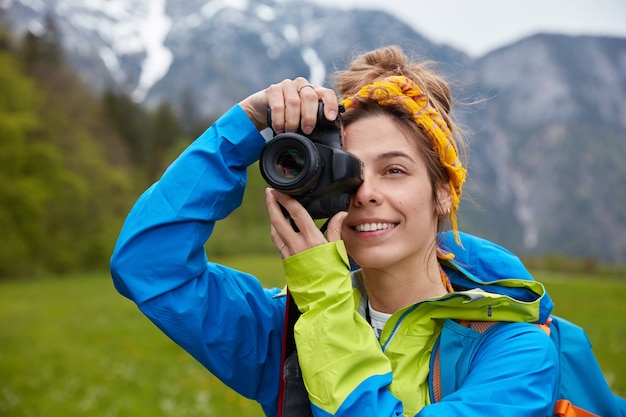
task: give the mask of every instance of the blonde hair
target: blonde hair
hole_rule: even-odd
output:
[[[347,70],[336,72],[333,76],[334,88],[341,98],[354,96],[363,86],[390,76],[405,76],[409,78],[419,86],[421,90],[429,96],[431,103],[442,115],[453,135],[459,134],[458,128],[450,116],[453,99],[451,89],[447,81],[437,71],[437,64],[433,61],[427,60],[419,62],[410,60],[400,47],[391,45],[365,53],[354,59]]]
[[[457,149],[459,162],[463,162],[466,152],[461,133],[451,114],[453,99],[451,89],[447,81],[437,72],[435,62],[426,60],[418,62],[410,60],[399,46],[388,46],[362,54],[355,59],[347,70],[334,73],[333,80],[335,90],[344,102],[358,102],[345,113],[343,119],[346,126],[362,118],[381,114],[390,116],[398,126],[411,136],[416,138],[416,145],[426,161],[433,192],[433,199],[438,205],[437,190],[438,185],[450,183],[450,172],[442,162],[442,157],[426,132],[415,123],[415,115],[400,101],[387,101],[383,104],[379,101],[357,96],[368,86],[378,82],[399,76],[406,77],[416,85],[419,91],[427,96],[429,102],[437,111],[447,126],[451,140]],[[453,217],[453,229],[456,235],[456,223]],[[442,209],[439,205],[440,218],[444,218]],[[463,179],[458,186],[460,191],[464,177],[463,172]],[[439,231],[444,222],[440,221]]]

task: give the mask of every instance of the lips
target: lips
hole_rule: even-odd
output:
[[[355,226],[354,229],[358,232],[371,232],[381,230],[385,230],[393,228],[397,225],[393,223],[363,223],[365,224],[360,224]]]

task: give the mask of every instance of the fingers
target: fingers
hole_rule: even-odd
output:
[[[239,103],[242,108],[258,129],[262,130],[267,127],[267,108],[271,109],[272,115],[272,127],[276,133],[295,132],[300,127],[305,134],[311,133],[317,120],[318,102],[323,101],[325,117],[331,121],[336,119],[338,112],[338,101],[334,91],[316,84],[310,84],[306,78],[300,77],[293,80],[286,79],[279,83],[271,85],[267,88],[251,95]]]
[[[333,120],[337,117],[338,107],[337,97],[333,90],[314,84],[310,84],[307,79],[300,77],[293,80],[285,80],[280,83],[271,85],[266,91],[268,107],[271,109],[272,127],[276,133],[294,132],[301,128],[303,133],[308,134],[314,129],[317,119],[318,105],[319,101],[323,101],[325,115],[329,120]]]
[[[343,223],[348,214],[347,212],[343,211],[339,212],[332,217],[329,222],[327,228],[326,236],[328,241],[331,242],[341,240],[341,235]]]
[[[272,127],[276,133],[282,133],[288,131],[296,131],[300,121],[300,107],[301,103],[298,93],[298,87],[293,80],[285,80],[280,83],[271,85],[267,90],[268,98],[268,106],[271,110]]]
[[[285,216],[275,196],[268,187],[266,190],[266,203],[271,225],[271,230],[270,234],[272,242],[278,250],[282,259],[284,259],[297,252],[291,252],[296,249],[294,232],[289,221]]]
[[[271,229],[270,236],[272,241],[274,245],[278,250],[281,255],[282,260],[283,259],[291,255],[287,251],[289,251],[289,247],[287,246],[287,242],[283,241],[281,236],[278,233],[274,225],[271,225]]]
[[[271,237],[274,244],[284,258],[319,245],[329,242],[320,231],[311,217],[301,204],[296,200],[289,196],[269,188],[266,191],[266,202],[271,224]],[[287,219],[281,209],[281,205],[288,212],[290,217],[299,229],[297,233],[293,228],[289,219]]]
[[[318,96],[320,100],[324,103],[324,113],[327,120],[333,121],[337,118],[338,114],[338,107],[339,109],[338,100],[336,94],[333,90],[324,88],[318,92]]]
[[[315,86],[307,83],[299,87],[299,95],[301,102],[301,108],[300,125],[303,133],[308,134],[312,132],[316,124],[319,104],[319,97]]]

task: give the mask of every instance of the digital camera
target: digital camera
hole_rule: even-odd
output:
[[[302,204],[313,219],[328,218],[340,211],[347,210],[350,202],[350,197],[362,183],[362,164],[359,159],[345,150],[342,144],[341,115],[334,121],[328,121],[323,114],[323,103],[319,102],[317,120],[314,130],[306,136],[300,129],[295,133],[287,132],[276,135],[265,144],[260,157],[260,168],[262,176],[271,187],[290,195]],[[271,128],[271,113],[268,109],[268,124]],[[340,113],[344,110],[340,105]]]

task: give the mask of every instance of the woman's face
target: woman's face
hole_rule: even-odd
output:
[[[352,198],[342,232],[342,236],[349,254],[361,267],[380,269],[413,264],[424,261],[429,251],[434,249],[438,215],[426,164],[412,138],[408,137],[387,115],[357,120],[346,127],[344,143],[346,150],[359,158],[363,163],[363,182]],[[438,195],[443,207],[447,207],[444,200],[451,195],[445,186],[440,188]]]

